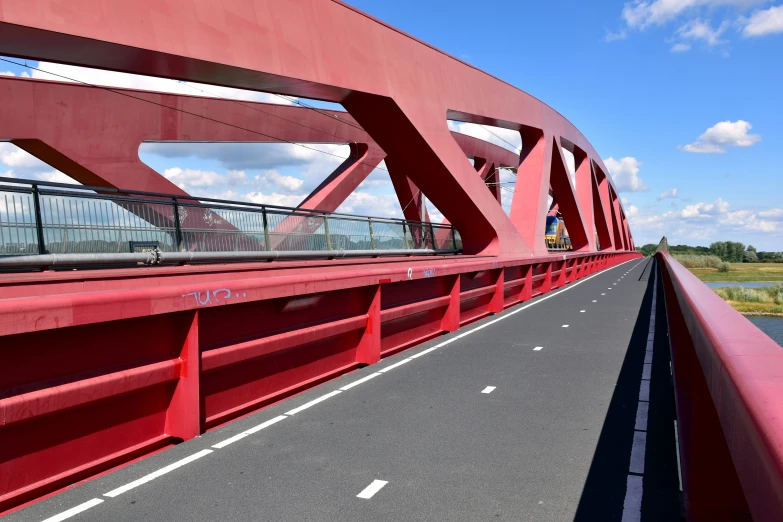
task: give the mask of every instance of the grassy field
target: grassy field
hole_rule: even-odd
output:
[[[703,281],[710,282],[783,282],[783,263],[732,263],[731,268],[729,272],[720,272],[715,268],[691,268],[690,271]]]
[[[728,300],[727,303],[731,305],[736,310],[745,315],[777,316],[783,317],[783,306],[772,303],[741,302]]]
[[[732,263],[729,272],[721,272],[716,268],[689,268],[689,270],[701,280],[707,282],[783,282],[783,263]],[[738,300],[731,299],[736,295],[728,295],[724,291],[716,290],[731,306],[741,313],[749,315],[760,315],[783,316],[783,305],[777,304],[770,299],[766,302],[750,301],[744,299]],[[753,298],[753,294],[761,292],[750,290],[747,297]]]

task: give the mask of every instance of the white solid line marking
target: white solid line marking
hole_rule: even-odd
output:
[[[643,431],[647,431],[647,425],[649,409],[649,402],[640,401],[638,404],[637,414],[636,415],[635,430]]]
[[[410,358],[406,358],[408,359],[403,359],[403,360],[379,370],[380,373],[384,373],[402,365],[413,360]]]
[[[542,350],[543,347],[542,346],[538,346],[534,348],[534,351],[538,351]]]
[[[387,481],[379,480],[375,480],[357,495],[358,498],[366,499],[370,499],[388,483]]]
[[[285,413],[285,414],[290,416],[300,412],[313,406],[332,397],[341,393],[339,390],[335,390],[300,406]]]
[[[634,475],[628,475],[627,480],[627,484],[626,495],[624,500],[622,522],[641,522],[641,506],[643,494],[643,477]]]
[[[564,328],[570,327],[568,326],[570,325],[566,324],[561,326]]]
[[[651,364],[652,362],[652,352],[646,352],[645,355],[644,364]]]
[[[442,345],[436,345],[436,346],[429,348],[411,356],[410,359],[412,359],[417,358],[433,351],[439,348]]]
[[[206,449],[201,451],[173,463],[143,477],[104,494],[104,496],[112,498],[155,479],[189,463],[212,453],[212,450]]]
[[[496,389],[496,387],[492,386],[488,386],[484,388],[481,393],[485,394],[489,394],[490,393]]]
[[[646,350],[649,351],[653,349],[654,344],[654,340],[648,339],[646,347]]]
[[[365,382],[382,374],[377,372],[376,372],[365,377],[348,384],[340,388],[341,391],[345,391]]]
[[[644,470],[646,445],[646,437],[647,433],[643,431],[634,431],[634,436],[630,461],[629,472],[634,473],[643,474]]]
[[[249,434],[245,432],[242,432],[238,434],[222,441],[211,446],[212,448],[221,449],[229,445],[230,444],[248,436]]]
[[[642,379],[650,380],[651,378],[651,364],[644,364],[643,367]]]
[[[87,510],[105,501],[104,500],[95,498],[60,513],[44,520],[43,522],[60,522]]]
[[[266,428],[278,422],[287,418],[287,415],[281,415],[274,418],[264,422],[256,426],[245,431],[244,433],[249,434],[247,435],[253,434]]]

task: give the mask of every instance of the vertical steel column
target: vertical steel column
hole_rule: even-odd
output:
[[[332,250],[331,242],[330,237],[328,219],[328,214],[324,212],[324,220],[325,238],[327,249],[328,250]]]
[[[176,251],[182,251],[183,245],[183,240],[180,222],[179,204],[177,198],[173,198],[174,212],[175,237],[176,245]]]
[[[376,246],[374,238],[372,222],[372,219],[368,217],[369,228],[371,244],[371,249],[374,250],[376,249]]]
[[[38,253],[42,255],[47,253],[43,232],[42,215],[40,206],[38,186],[34,184],[32,187],[32,192],[34,207],[34,211],[36,223],[36,228],[38,247]]]
[[[265,250],[270,251],[272,250],[271,246],[269,230],[266,207],[262,207],[262,216],[264,235],[265,246]]]

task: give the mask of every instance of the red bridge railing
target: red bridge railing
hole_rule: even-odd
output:
[[[783,349],[713,292],[667,253],[657,253],[663,269],[675,391],[684,497],[688,520],[717,522],[738,520],[783,521]]]

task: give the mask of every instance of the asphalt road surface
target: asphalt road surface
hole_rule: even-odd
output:
[[[633,260],[319,386],[218,429],[53,496],[6,516],[11,521],[395,521],[656,521],[679,520],[679,490],[663,289],[652,260]],[[651,315],[655,287],[658,306]]]

